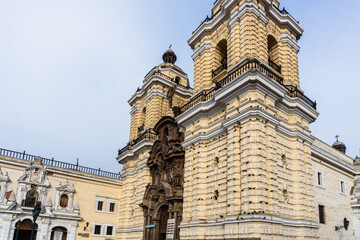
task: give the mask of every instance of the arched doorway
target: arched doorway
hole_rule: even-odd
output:
[[[159,210],[161,211],[160,213],[159,236],[159,240],[166,240],[167,223],[169,218],[169,207],[166,205]]]
[[[52,229],[51,236],[51,240],[66,240],[67,238],[67,229],[63,227],[56,227]]]
[[[29,219],[25,219],[27,220],[23,220],[20,226],[20,228],[16,229],[15,230],[14,238],[13,239],[15,240],[16,236],[16,231],[18,231],[18,236],[17,240],[29,240],[31,236],[32,226],[33,228],[33,222]],[[39,225],[35,224],[34,239],[35,240],[36,240],[36,238],[38,226]]]

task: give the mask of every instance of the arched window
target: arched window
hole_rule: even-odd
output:
[[[270,35],[268,37],[268,51],[269,65],[278,72],[281,73],[280,59],[280,55],[278,43],[274,37]]]
[[[35,207],[36,204],[38,200],[38,195],[39,195],[37,191],[35,189],[31,189],[27,192],[25,201],[23,202],[23,206],[30,207]]]
[[[66,194],[62,194],[60,198],[60,207],[66,208],[68,205],[68,195]]]
[[[213,78],[220,74],[223,70],[227,69],[227,40],[223,39],[217,45],[215,51],[215,62],[214,67],[215,65],[215,70],[212,71],[212,76]]]
[[[179,76],[176,76],[175,79],[175,83],[178,85],[180,83],[180,79],[181,80]]]

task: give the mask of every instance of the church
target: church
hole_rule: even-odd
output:
[[[304,32],[302,28],[286,9],[279,9],[280,0],[218,0],[213,4],[211,16],[205,18],[187,41],[193,51],[194,73],[192,85],[187,74],[176,64],[179,54],[169,49],[162,55],[162,62],[147,73],[138,89],[129,99],[131,119],[129,142],[118,151],[117,160],[123,167],[121,174],[108,172],[0,148],[0,240],[30,240],[31,229],[36,230],[34,239],[57,240],[111,240],[284,240],[351,239],[360,240],[360,157],[352,158],[346,155],[346,145],[338,140],[331,146],[312,135],[310,125],[318,118],[317,103],[306,96],[306,89],[302,89],[298,64],[299,40]],[[34,225],[31,214],[38,202],[42,206],[38,221]]]
[[[123,166],[122,206],[120,213],[118,235],[120,239],[143,239],[148,240],[183,239],[189,240],[212,239],[245,239],[249,240],[286,239],[355,239],[359,239],[359,186],[354,186],[354,182],[359,183],[359,158],[353,159],[347,156],[345,143],[338,141],[331,147],[311,134],[310,125],[318,118],[317,103],[306,96],[306,89],[301,88],[298,63],[299,41],[303,32],[302,26],[285,10],[279,10],[279,0],[246,1],[242,0],[218,0],[213,4],[211,17],[207,17],[193,33],[188,42],[193,51],[194,71],[193,90],[190,86],[187,74],[176,65],[177,55],[170,49],[164,53],[162,63],[151,70],[143,80],[142,85],[128,101],[132,108],[131,113],[130,139],[127,145],[119,151],[117,159]]]

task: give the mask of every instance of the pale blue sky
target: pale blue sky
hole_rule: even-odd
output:
[[[178,57],[177,64],[188,73],[192,82],[193,70],[192,51],[186,43],[191,34],[210,11],[213,0],[83,0],[0,0],[0,135],[0,147],[33,154],[73,163],[79,158],[82,165],[118,172],[121,168],[115,159],[118,149],[126,145],[129,136],[130,108],[127,101],[141,84],[144,76],[151,68],[160,63],[162,54],[171,43]],[[319,119],[310,126],[314,135],[330,144],[334,142],[334,135],[339,134],[348,147],[348,154],[352,157],[359,153],[360,143],[359,79],[357,71],[360,67],[360,16],[358,12],[360,0],[284,0],[280,3],[297,19],[305,30],[304,35],[299,42],[301,49],[299,55],[301,86],[307,96],[318,102]]]

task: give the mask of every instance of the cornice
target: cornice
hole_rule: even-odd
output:
[[[189,37],[188,44],[192,47],[190,48],[194,49],[196,43],[200,41],[203,37],[206,34],[210,33],[219,25],[225,20],[226,14],[226,10],[224,6],[221,10],[221,12],[216,15],[211,21],[202,23],[200,27],[194,31],[194,32],[190,38]]]
[[[143,232],[143,229],[145,229],[141,226],[137,227],[129,228],[119,228],[115,231],[118,233],[122,233],[135,232]]]
[[[128,102],[130,105],[134,104],[136,100],[142,98],[146,93],[146,92],[151,86],[152,85],[156,83],[160,83],[165,86],[169,88],[177,85],[173,82],[166,79],[162,77],[157,75],[153,75],[143,86],[143,88],[135,93],[128,101]],[[192,91],[189,89],[185,89],[181,87],[177,87],[175,90],[175,92],[176,94],[184,97],[188,97],[190,98],[192,94]]]
[[[192,54],[192,59],[194,60],[199,56],[206,50],[211,48],[211,41],[209,40],[204,40],[194,51],[193,56]]]
[[[149,149],[150,150],[152,146],[155,141],[153,141],[155,140],[145,139],[143,140],[131,147],[132,148],[128,150],[123,153],[117,157],[117,159],[120,164],[124,164],[124,160],[125,161],[130,158],[135,156],[137,152],[142,151],[143,149],[148,147]]]
[[[193,122],[194,118],[202,114],[202,112],[207,112],[230,98],[234,93],[238,94],[251,83],[260,83],[253,88],[269,95],[273,98],[278,98],[284,106],[283,111],[290,113],[296,114],[310,122],[315,121],[319,114],[318,112],[299,98],[292,98],[287,95],[285,87],[270,79],[261,72],[257,71],[255,72],[248,72],[235,79],[224,87],[216,91],[213,98],[206,102],[202,102],[191,108],[176,118],[179,124],[185,126],[189,123]]]
[[[84,173],[78,172],[80,173],[73,172],[69,172],[72,170],[66,169],[58,170],[61,168],[57,168],[50,166],[46,165],[47,169],[48,172],[52,172],[57,173],[60,175],[70,176],[89,180],[99,182],[107,183],[117,185],[122,185],[122,180],[116,179],[107,180],[102,178],[107,178],[102,176],[96,177],[96,175],[91,175],[87,176],[83,175]],[[0,159],[0,163],[13,165],[15,166],[22,167],[26,168],[29,164],[29,162],[24,163],[20,162],[11,161],[4,159]]]
[[[356,175],[357,173],[356,171],[351,164],[350,164],[336,156],[330,153],[330,152],[318,145],[317,145],[315,141],[311,146],[311,154],[322,159],[324,161],[331,165],[341,169],[351,174]]]
[[[293,32],[297,39],[300,39],[304,31],[304,30],[294,18],[289,14],[282,14],[275,6],[271,5],[269,7],[269,15],[273,17],[275,21],[289,29],[292,33]]]
[[[288,44],[298,53],[300,51],[300,47],[297,42],[297,40],[292,37],[289,33],[283,33],[282,36],[281,40],[283,43],[287,43]]]
[[[319,224],[315,222],[304,220],[296,220],[283,218],[271,215],[263,214],[254,216],[244,215],[233,217],[229,217],[224,219],[220,219],[212,220],[204,222],[197,221],[187,222],[182,222],[179,227],[180,228],[202,227],[213,226],[219,226],[229,224],[235,224],[261,222],[281,225],[293,227],[304,227],[317,229],[319,228]]]
[[[133,171],[122,174],[121,173],[121,178],[125,178],[125,177],[134,175],[136,174],[141,170],[147,167],[147,165],[148,164],[144,163],[134,169]]]
[[[267,24],[269,20],[268,19],[266,15],[266,12],[261,9],[256,3],[252,2],[245,2],[240,6],[238,10],[237,10],[231,15],[228,26],[230,29],[234,23],[241,20],[247,13],[251,13],[255,14],[258,18],[264,22],[264,24]]]

